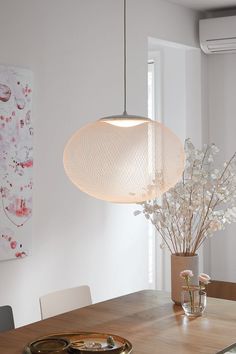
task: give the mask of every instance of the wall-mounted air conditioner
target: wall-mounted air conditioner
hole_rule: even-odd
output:
[[[204,19],[200,20],[199,25],[199,29],[200,45],[202,50],[207,54],[230,53],[236,52],[236,16],[227,16],[229,17],[224,17]]]

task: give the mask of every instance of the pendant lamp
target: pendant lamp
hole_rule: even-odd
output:
[[[65,147],[63,159],[65,171],[71,181],[82,191],[98,199],[116,203],[138,203],[157,198],[163,193],[176,184],[184,170],[184,152],[182,144],[174,133],[162,124],[145,117],[134,115],[129,115],[126,110],[126,4],[126,0],[124,0],[124,113],[102,118],[79,129],[70,139]]]

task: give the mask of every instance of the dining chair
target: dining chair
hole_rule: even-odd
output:
[[[15,328],[14,321],[13,312],[11,306],[7,305],[3,306],[0,306],[0,332],[7,331]]]
[[[213,280],[207,285],[207,296],[212,297],[224,299],[228,300],[232,300],[236,301],[236,283],[223,281]]]
[[[87,306],[92,304],[91,294],[89,286],[80,286],[72,288],[65,289],[50,293],[43,296],[39,299],[40,302],[41,318],[44,319],[60,314],[71,311],[75,309]]]

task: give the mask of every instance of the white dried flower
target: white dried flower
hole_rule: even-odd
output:
[[[135,211],[134,212],[134,216],[136,216],[140,214],[142,212],[138,210],[137,210]]]
[[[214,232],[223,229],[226,223],[236,222],[236,209],[235,205],[236,197],[236,154],[227,162],[224,165],[222,169],[216,169],[214,165],[214,156],[219,150],[215,145],[205,146],[203,150],[197,150],[193,145],[189,139],[186,139],[185,146],[186,162],[182,178],[177,184],[163,195],[162,199],[140,203],[146,218],[150,220],[162,237],[163,242],[172,253],[181,253],[187,256],[194,254],[207,237],[211,237]],[[152,185],[147,188],[158,188],[158,183],[163,183],[163,176],[160,170],[156,175]],[[134,215],[139,215],[141,211],[136,211]]]
[[[210,231],[214,232],[220,230],[222,226],[221,222],[218,220],[212,220],[209,225]]]

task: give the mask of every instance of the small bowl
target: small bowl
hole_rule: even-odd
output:
[[[29,348],[32,354],[48,354],[52,353],[61,354],[65,354],[70,345],[70,341],[68,339],[64,338],[50,337],[52,338],[46,338],[37,340],[29,344]]]

